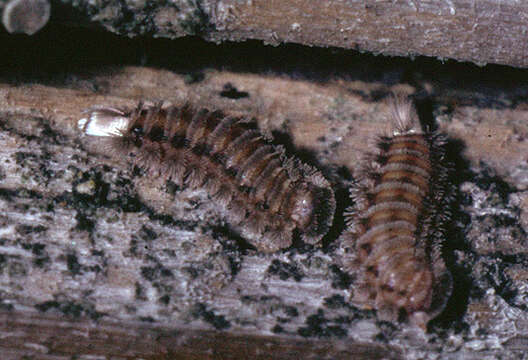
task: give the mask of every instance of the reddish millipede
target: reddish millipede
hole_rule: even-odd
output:
[[[354,206],[348,210],[348,227],[341,239],[341,246],[346,250],[342,263],[345,269],[351,270],[359,265],[359,285],[355,291],[353,301],[366,308],[377,309],[378,318],[393,322],[405,320],[424,328],[428,322],[442,311],[452,291],[451,277],[441,256],[441,246],[445,233],[444,226],[450,214],[448,208],[450,201],[448,177],[449,166],[445,166],[444,136],[435,132],[421,131],[412,103],[399,99],[393,105],[394,132],[388,136],[381,137],[375,154],[369,157],[368,169],[351,191]]]
[[[283,148],[271,144],[269,139],[262,135],[255,122],[240,117],[226,116],[223,112],[204,109],[196,109],[189,105],[162,107],[161,103],[147,108],[141,103],[134,110],[100,107],[87,110],[87,116],[79,121],[79,127],[85,134],[109,138],[111,150],[120,156],[134,154],[133,161],[146,170],[192,187],[205,187],[213,198],[226,206],[230,223],[253,245],[261,251],[274,251],[290,246],[294,230],[299,232],[303,241],[317,245],[332,225],[335,208],[334,194],[328,182],[320,172],[292,157],[286,156]]]

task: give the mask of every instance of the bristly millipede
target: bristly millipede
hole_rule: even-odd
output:
[[[294,229],[299,232],[303,241],[316,245],[327,232],[332,223],[335,209],[334,193],[326,179],[315,169],[294,158],[286,156],[282,147],[272,145],[267,138],[260,133],[255,122],[243,118],[225,115],[221,112],[194,108],[188,105],[163,108],[161,103],[147,108],[141,103],[133,111],[106,107],[94,108],[87,111],[87,116],[79,121],[79,127],[85,134],[109,138],[110,150],[121,155],[132,155],[135,163],[150,172],[193,187],[205,187],[212,198],[224,204],[228,210],[228,220],[253,246],[262,251],[274,251],[290,246]]]
[[[397,98],[393,105],[394,132],[380,138],[375,153],[368,157],[365,172],[350,192],[355,205],[348,211],[348,227],[341,239],[341,245],[345,252],[342,264],[347,271],[359,266],[359,282],[352,300],[365,308],[376,308],[379,319],[393,322],[407,321],[424,328],[428,322],[442,311],[452,291],[451,277],[441,256],[441,246],[445,236],[445,225],[450,216],[451,188],[448,183],[449,166],[445,164],[445,137],[435,132],[421,130],[412,103]]]

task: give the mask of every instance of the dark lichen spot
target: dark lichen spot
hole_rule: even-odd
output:
[[[299,315],[298,311],[295,307],[291,306],[284,306],[284,312],[290,317],[297,317]]]
[[[170,296],[166,294],[166,295],[161,296],[158,300],[161,304],[168,305],[170,301]]]
[[[95,226],[95,222],[86,216],[87,215],[81,212],[78,212],[75,217],[75,218],[77,222],[76,229],[80,231],[86,231],[91,233],[93,230]]]
[[[231,83],[227,83],[223,86],[223,90],[220,92],[220,96],[231,99],[237,99],[250,97],[248,92],[238,91]]]
[[[398,330],[398,327],[394,324],[390,322],[384,321],[379,321],[378,320],[377,325],[380,330],[380,332],[373,337],[373,339],[382,343],[389,343],[391,339],[395,338],[394,337],[394,333]]]
[[[164,214],[158,214],[153,210],[143,206],[142,211],[146,212],[150,220],[157,221],[164,226],[169,225],[183,230],[192,231],[196,229],[197,222],[191,221],[187,221],[176,219],[174,217]]]
[[[490,168],[487,164],[482,162],[479,164],[482,169],[478,174],[473,174],[474,177],[471,180],[480,188],[486,191],[490,191],[494,194],[498,194],[501,198],[504,203],[507,203],[509,194],[510,194],[516,191],[516,189],[505,181],[502,178],[495,174],[494,170]]]
[[[16,195],[13,190],[5,189],[1,188],[0,191],[0,198],[1,198],[7,201],[11,201],[14,195]]]
[[[160,270],[160,272],[161,276],[166,277],[173,277],[173,275],[172,271],[166,268],[162,267]]]
[[[139,318],[140,320],[140,321],[152,323],[155,322],[155,319],[150,316],[143,316]]]
[[[140,230],[139,235],[143,240],[148,241],[155,240],[158,236],[155,231],[154,231],[149,227],[145,225],[143,225]]]
[[[146,294],[145,296],[143,288],[137,281],[135,284],[135,297],[137,300],[146,301],[147,299]]]
[[[333,296],[325,298],[324,300],[324,304],[327,308],[332,309],[346,308],[347,307],[347,303],[345,299],[342,295],[333,295]]]
[[[33,264],[39,267],[43,267],[46,264],[50,263],[51,260],[49,256],[45,250],[46,245],[45,244],[37,243],[32,244],[28,243],[29,244],[22,244],[22,247],[27,250],[31,250],[31,251],[35,257],[33,260]]]
[[[210,324],[216,328],[216,329],[221,330],[226,329],[230,327],[230,323],[227,321],[223,315],[215,315],[213,311],[207,309],[206,305],[202,303],[197,303],[194,307],[192,314],[195,318],[199,318]]]
[[[279,334],[284,332],[284,331],[283,327],[279,325],[276,325],[270,330],[274,333]]]
[[[88,272],[100,273],[102,270],[102,269],[98,264],[90,266],[85,266],[83,269]]]
[[[182,271],[188,274],[191,279],[196,279],[203,271],[193,266],[184,266],[186,267],[182,267]]]
[[[280,303],[280,297],[272,295],[244,295],[239,299],[244,303],[248,304],[255,303],[269,303],[271,304],[276,303],[276,304]]]
[[[13,305],[9,303],[5,303],[2,301],[0,301],[0,310],[5,311],[10,311],[14,310],[14,306]]]
[[[152,267],[141,267],[141,273],[144,278],[149,281],[153,281],[156,277],[156,269]]]
[[[92,255],[94,256],[103,257],[105,254],[106,253],[102,250],[97,250],[93,249],[91,252]]]
[[[67,267],[70,272],[74,275],[76,275],[80,274],[81,270],[81,266],[79,263],[75,254],[68,254],[67,257]]]
[[[25,224],[20,224],[15,227],[15,231],[19,233],[21,235],[26,235],[34,233],[39,233],[47,230],[48,229],[46,226],[38,225],[34,226]]]
[[[8,275],[11,277],[22,277],[27,275],[27,271],[26,268],[23,263],[15,261],[14,261],[9,264],[8,269]]]
[[[247,254],[247,250],[256,250],[256,248],[250,244],[243,238],[237,233],[230,228],[226,226],[216,226],[211,229],[213,230],[212,235],[213,238],[221,243],[223,247],[231,253],[238,259],[239,257],[239,253],[243,254]],[[239,259],[234,265],[236,268],[232,269],[237,273],[240,267]]]
[[[51,262],[51,260],[49,256],[40,256],[42,257],[38,257],[33,260],[33,264],[38,267],[42,267]]]
[[[80,304],[69,301],[61,302],[54,300],[36,304],[35,307],[39,312],[46,312],[50,310],[54,310],[59,311],[65,315],[70,316],[76,318],[83,316],[87,316],[94,320],[96,320],[102,316],[103,316],[103,313],[97,312],[91,304]]]
[[[392,338],[392,334],[397,330],[397,326],[394,323],[386,321],[377,321],[376,323],[381,330],[381,333],[385,335],[385,337],[387,337]]]
[[[494,215],[490,215],[495,227],[512,227],[510,226],[518,225],[518,221],[516,218],[506,215],[500,215],[492,214]]]
[[[42,255],[43,252],[46,246],[45,244],[37,243],[33,244],[32,245],[32,252],[33,254],[39,256],[37,255]]]
[[[15,160],[16,164],[24,167],[27,166],[27,160],[36,160],[37,158],[37,156],[35,154],[26,152],[16,152],[14,155]]]
[[[100,167],[95,168],[92,168],[85,172],[72,182],[73,193],[74,197],[77,202],[86,202],[89,207],[103,206],[107,205],[107,199],[110,188],[110,184],[102,180],[104,171],[102,172]]]
[[[132,236],[131,239],[129,249],[130,254],[134,255],[132,256],[137,256],[139,255],[138,248],[138,239],[134,236]]]
[[[335,325],[328,325],[329,320],[325,318],[322,310],[318,310],[317,314],[312,315],[308,316],[305,322],[307,326],[298,329],[298,334],[304,337],[336,337],[341,338],[347,336],[347,331],[339,326]]]
[[[333,321],[337,324],[347,324],[345,325],[351,324],[351,323],[355,317],[356,316],[338,316],[333,319]]]
[[[387,337],[382,333],[380,332],[374,336],[374,340],[378,342],[385,343],[389,342],[388,341]]]
[[[341,271],[341,269],[336,265],[331,265],[329,268],[331,272],[331,284],[332,288],[339,289],[348,289],[352,283],[352,279],[350,275]]]
[[[277,276],[282,280],[287,280],[292,277],[295,281],[301,281],[304,276],[300,271],[296,265],[283,262],[277,259],[274,259],[268,268],[266,272],[270,275]]]
[[[168,269],[159,264],[158,264],[154,267],[141,267],[141,273],[143,277],[147,280],[152,282],[153,281],[159,278],[160,276],[165,277],[173,277],[172,271]]]
[[[55,144],[60,144],[64,142],[64,136],[61,134],[53,130],[49,124],[47,123],[45,119],[41,118],[41,129],[40,136],[46,138],[50,140]],[[51,158],[51,154],[50,153],[49,158]]]

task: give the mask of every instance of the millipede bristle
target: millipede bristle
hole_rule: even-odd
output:
[[[263,135],[254,121],[243,118],[229,116],[220,111],[211,111],[207,109],[196,109],[188,104],[179,107],[171,106],[164,108],[162,101],[147,107],[141,101],[134,110],[99,107],[86,111],[87,116],[79,121],[79,127],[85,134],[109,138],[114,154],[121,156],[131,154],[135,164],[151,172],[192,188],[204,187],[213,199],[226,208],[231,225],[251,238],[247,240],[261,251],[274,251],[291,245],[292,230],[296,229],[308,243],[318,244],[332,224],[335,208],[334,195],[329,183],[317,170],[302,163],[297,159],[286,156],[283,147],[270,144],[267,135]]]

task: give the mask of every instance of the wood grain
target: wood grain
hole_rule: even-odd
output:
[[[182,324],[163,327],[137,322],[94,322],[88,319],[60,319],[54,316],[16,311],[10,312],[0,311],[0,333],[2,337],[0,348],[3,359],[15,359],[21,356],[30,356],[35,358],[55,360],[86,356],[125,359],[266,359],[274,358],[287,359],[296,359],[300,356],[309,359],[327,358],[338,359],[403,359],[401,352],[396,347],[342,341],[338,342],[325,340],[309,340],[293,337],[266,336],[251,334],[222,332],[193,328]]]
[[[116,33],[130,36],[145,35],[173,38],[189,35],[197,35],[214,42],[254,39],[262,40],[268,44],[295,43],[312,46],[337,47],[384,55],[412,57],[422,55],[443,59],[455,59],[459,61],[468,61],[481,65],[491,63],[522,67],[528,66],[527,40],[528,8],[527,3],[510,0],[456,0],[396,1],[382,0],[321,1],[313,0],[276,1],[259,0],[247,1],[230,0],[177,1],[173,4],[137,2],[128,4],[115,0],[97,6],[87,0],[70,2],[84,15],[76,22],[72,22],[70,13],[57,17],[60,21],[77,25],[88,22],[97,23]]]
[[[242,354],[287,358],[294,352],[306,357],[413,358],[447,355],[479,360],[484,356],[521,356],[526,349],[528,314],[524,306],[528,279],[526,237],[528,186],[526,104],[522,82],[495,91],[501,95],[483,98],[480,78],[460,90],[445,71],[441,81],[428,86],[428,78],[413,83],[370,81],[341,74],[325,81],[280,74],[207,69],[201,82],[186,84],[185,75],[167,69],[137,66],[114,66],[78,71],[61,78],[4,78],[0,84],[0,303],[0,352],[13,359],[25,355],[53,359],[69,358],[75,354],[114,357],[170,358],[179,354],[201,358],[240,358]],[[348,300],[355,287],[355,273],[345,274],[338,267],[337,227],[321,251],[300,246],[272,255],[247,250],[242,239],[222,225],[220,209],[204,194],[151,178],[132,168],[128,161],[109,158],[103,149],[81,137],[75,125],[83,110],[94,105],[133,107],[140,98],[178,103],[186,99],[196,104],[256,117],[261,128],[281,135],[277,138],[294,153],[319,166],[331,176],[341,211],[347,204],[347,183],[359,173],[358,163],[371,138],[386,127],[389,108],[385,101],[395,89],[411,94],[430,88],[431,108],[422,110],[457,141],[449,145],[457,162],[458,185],[464,194],[456,218],[458,229],[452,232],[449,267],[454,279],[454,292],[446,311],[424,336],[407,327],[378,322],[374,313],[355,308]],[[248,96],[235,99],[221,95],[227,83]]]

